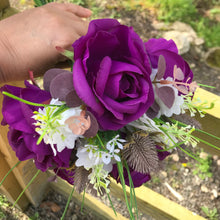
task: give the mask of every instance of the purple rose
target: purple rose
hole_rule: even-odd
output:
[[[158,84],[154,84],[155,98],[156,99],[152,106],[148,109],[147,114],[150,118],[158,117],[162,114],[166,114],[167,117],[173,114],[179,114],[181,108],[171,108],[175,106],[175,101],[176,97],[175,94],[181,95],[182,94],[187,94],[190,92],[194,92],[196,87],[197,87],[196,83],[192,83],[193,74],[189,66],[185,60],[178,54],[178,50],[175,44],[172,40],[167,41],[166,39],[151,39],[145,43],[145,46],[151,62],[153,68],[151,78],[159,83]],[[176,94],[174,90],[174,86],[178,91]],[[158,102],[158,98],[160,104],[162,101],[162,109]]]
[[[147,109],[151,106],[154,100],[154,95],[150,78],[151,68],[145,46],[143,42],[140,38],[133,30],[133,28],[122,25],[116,20],[112,19],[101,19],[92,21],[89,26],[88,33],[73,44],[75,61],[73,69],[73,79],[74,87],[80,99],[86,104],[88,108],[95,116],[100,126],[104,130],[117,130],[130,122],[137,119],[145,113]]]
[[[160,39],[153,39],[153,38],[148,41],[145,44],[146,49],[148,54],[150,58],[150,62],[151,62],[153,68],[156,69],[158,68],[158,62],[160,54],[161,56],[162,54],[165,59],[166,65],[165,73],[163,78],[165,79],[169,76],[173,78],[174,67],[175,65],[182,70],[182,71],[184,75],[183,79],[180,81],[185,82],[190,78],[189,83],[192,82],[193,76],[193,74],[187,62],[179,55],[178,54],[178,50],[173,40],[167,40],[162,38]]]
[[[46,144],[42,141],[39,145],[36,144],[39,137],[39,135],[35,130],[34,120],[32,117],[34,111],[38,111],[39,107],[28,105],[18,101],[12,98],[5,96],[3,101],[3,105],[2,110],[3,118],[2,125],[9,125],[8,139],[10,145],[15,152],[17,157],[21,161],[29,159],[34,159],[35,164],[38,169],[45,171],[50,167],[68,167],[71,153],[71,150],[67,149],[63,150],[62,152],[58,152],[55,157],[50,145]],[[16,96],[31,102],[42,103],[49,100],[51,97],[49,92],[41,90],[37,87],[25,82],[26,88],[20,88],[8,85],[6,85],[0,89],[0,91],[5,91],[10,93]]]

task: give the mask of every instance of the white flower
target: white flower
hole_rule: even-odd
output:
[[[160,109],[157,116],[155,117],[159,118],[162,115],[164,115],[168,117],[170,117],[174,114],[179,115],[181,112],[182,106],[184,103],[184,99],[183,97],[178,95],[178,89],[176,88],[171,84],[162,84],[158,83],[156,86],[159,88],[166,86],[171,87],[173,89],[175,98],[172,106],[170,107],[172,108],[168,108],[160,98],[155,91],[155,86],[153,86],[154,90],[155,98],[155,100],[160,107]],[[172,81],[174,80],[170,77],[169,77],[165,80]]]
[[[147,132],[150,133],[155,133],[155,135],[152,135],[151,138],[153,140],[156,142],[160,142],[164,144],[169,146],[170,147],[174,145],[170,138],[172,138],[176,144],[179,141],[171,134],[169,134],[169,137],[160,129],[161,125],[159,126],[150,118],[145,114],[142,116],[137,120],[130,123],[129,124],[129,125]],[[161,126],[163,127],[161,128],[166,128],[166,130],[168,126],[169,125],[165,124]]]
[[[73,132],[65,122],[67,119],[73,116],[80,116],[81,111],[80,107],[72,108],[70,108],[59,114],[55,116],[54,117],[54,113],[61,107],[57,106],[48,106],[43,109],[39,109],[38,112],[35,112],[33,117],[36,121],[35,125],[37,126],[36,131],[37,132],[41,135],[43,135],[43,139],[46,144],[50,144],[51,147],[55,157],[58,151],[59,152],[60,152],[66,148],[70,149],[74,149],[76,139],[81,136],[77,134],[74,134]],[[64,104],[57,99],[52,99],[50,103],[50,104],[57,105],[62,105]],[[55,149],[54,145],[56,145],[56,149]]]
[[[110,181],[107,179],[109,172],[105,170],[103,164],[101,164],[94,166],[92,169],[92,171],[88,177],[89,180],[90,178],[90,183],[94,185],[93,187],[96,191],[97,189],[98,196],[101,189],[102,188],[104,188],[107,194],[108,192],[109,194],[108,184],[109,186]]]
[[[109,154],[110,154],[112,158],[113,156],[115,160],[119,162],[121,161],[120,157],[118,155],[120,151],[120,148],[122,151],[123,147],[122,143],[126,142],[126,140],[122,139],[119,138],[119,135],[116,135],[115,137],[106,144],[106,148],[109,150]]]
[[[145,114],[142,116],[137,120],[129,123],[128,125],[129,125],[136,128],[143,130],[150,133],[153,132],[159,132],[163,133],[159,128],[154,121]]]
[[[103,164],[104,169],[109,172],[111,172],[112,168],[112,163],[111,158],[109,162],[110,155],[109,155],[104,151],[99,150],[97,146],[91,145],[84,145],[86,146],[77,148],[77,152],[76,155],[78,158],[75,163],[75,164],[77,167],[84,166],[84,168],[88,170],[94,166],[98,165],[99,164]]]

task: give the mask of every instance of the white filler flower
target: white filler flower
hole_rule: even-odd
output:
[[[36,132],[37,132],[43,137],[43,141],[47,144],[50,144],[51,147],[55,157],[58,151],[59,152],[60,152],[66,148],[70,149],[74,149],[76,139],[82,135],[72,133],[74,131],[70,129],[68,124],[64,122],[69,118],[72,117],[79,117],[82,111],[79,107],[73,108],[69,108],[62,112],[62,113],[55,115],[55,113],[62,107],[56,106],[48,106],[43,109],[39,109],[39,111],[33,113],[36,114],[32,117],[36,120],[36,123],[33,123],[37,126],[36,128]],[[52,99],[50,103],[50,104],[57,105],[62,105],[64,104],[56,99]],[[54,145],[56,145],[56,149],[55,147]]]

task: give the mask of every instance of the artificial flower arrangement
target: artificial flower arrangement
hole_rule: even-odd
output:
[[[201,131],[200,125],[193,117],[197,111],[203,116],[202,110],[209,107],[196,103],[192,100],[195,89],[199,86],[193,81],[193,74],[188,64],[178,53],[177,47],[172,40],[158,39],[153,39],[143,42],[133,28],[122,25],[115,19],[98,19],[90,22],[87,34],[76,41],[73,45],[74,52],[72,72],[61,69],[51,69],[46,72],[43,79],[43,90],[36,85],[25,81],[26,88],[20,88],[8,85],[3,86],[0,90],[4,95],[2,112],[3,116],[2,125],[9,125],[8,139],[11,146],[20,161],[33,159],[37,169],[42,171],[53,170],[54,177],[59,176],[74,186],[75,191],[80,193],[88,189],[97,196],[109,195],[110,176],[122,185],[131,219],[137,218],[137,209],[133,209],[127,199],[125,185],[130,186],[130,199],[135,200],[134,188],[140,186],[151,179],[152,175],[161,168],[162,160],[178,148],[193,157],[187,147],[191,144],[194,148],[200,140],[191,133],[195,130]]]

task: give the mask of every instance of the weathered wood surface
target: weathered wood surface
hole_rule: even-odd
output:
[[[195,98],[199,97],[200,98],[202,102],[207,101],[208,104],[214,102],[215,105],[213,109],[211,109],[207,110],[207,114],[203,118],[196,116],[197,120],[199,120],[202,126],[202,130],[203,130],[218,137],[220,137],[220,96],[218,96],[214,94],[203,89],[198,88],[195,94]],[[220,141],[201,133],[197,132],[195,134],[201,139],[205,140],[219,147],[220,147]],[[220,151],[213,148],[204,143],[201,142],[197,145],[202,148],[206,151],[214,155],[215,154],[219,156],[220,156]]]
[[[138,188],[136,188],[135,191],[137,202],[138,209],[139,213],[142,213],[152,217],[156,220],[184,220],[188,219],[193,220],[205,220],[204,218],[194,213],[172,201],[157,193],[144,186]],[[102,203],[97,199],[86,193],[84,201],[84,207],[90,209],[88,210],[93,210],[93,214],[100,218],[104,220],[113,219],[118,219],[122,220],[127,219],[120,214],[118,212],[116,217],[113,210]],[[56,182],[50,183],[50,186],[55,190],[59,192],[68,197],[71,192],[73,186],[72,186],[62,179],[58,178]],[[115,180],[111,179],[110,192],[110,196],[112,195],[115,197],[120,199],[124,202],[124,194],[120,184],[116,184]],[[82,194],[74,193],[72,199],[80,205],[83,199]],[[130,187],[126,187],[128,198],[129,196]]]
[[[144,186],[140,186],[142,187],[135,188],[135,192],[137,201],[137,204],[139,212],[144,213],[151,216],[157,220],[189,220],[187,219],[194,220],[205,220],[204,218],[200,216],[193,213],[187,209],[180,205],[170,200],[159,194]],[[111,194],[120,199],[124,200],[124,194],[122,190],[121,184],[117,184],[115,180],[111,179],[111,184],[110,188]],[[130,189],[129,187],[126,187],[127,193],[129,196]]]
[[[121,214],[117,213],[117,218],[115,215],[112,209],[107,206],[89,194],[85,193],[84,203],[84,207],[88,209],[93,211],[93,215],[97,216],[99,218],[97,219],[109,220],[116,219],[125,220],[128,218],[123,217]],[[68,197],[72,190],[72,186],[65,181],[58,177],[57,182],[51,182],[50,185],[54,190],[60,193],[61,193],[67,197]],[[83,200],[83,195],[75,192],[73,195],[72,199],[77,203],[78,203],[80,206]]]

